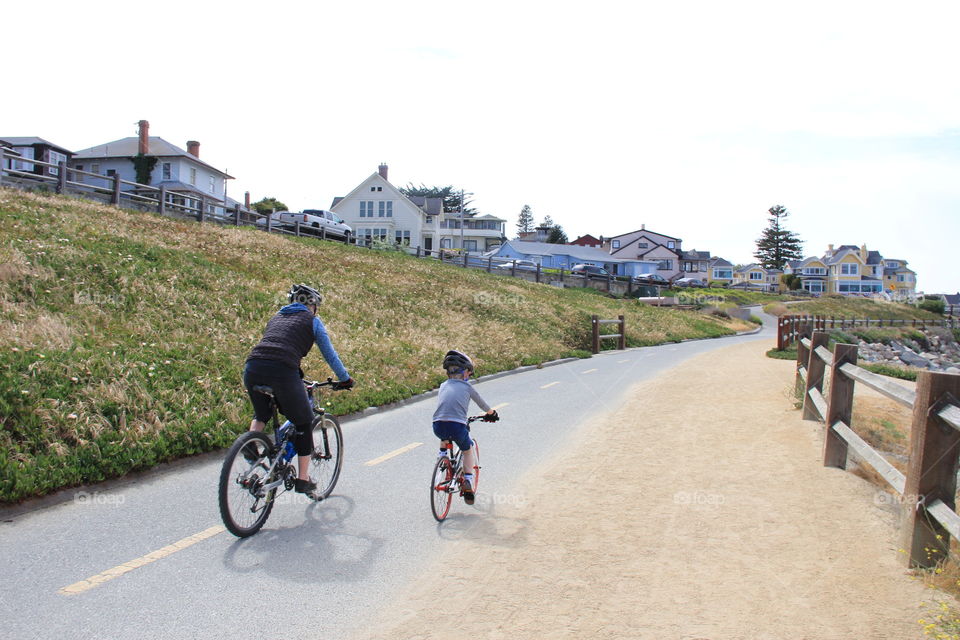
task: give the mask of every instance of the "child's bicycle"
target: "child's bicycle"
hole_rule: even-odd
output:
[[[443,440],[441,452],[434,466],[430,490],[431,508],[434,518],[441,523],[448,515],[454,493],[463,496],[463,452],[451,441]],[[478,442],[472,438],[473,442],[473,447],[476,464],[474,469],[473,490],[475,494],[478,486],[480,467],[480,458]],[[467,431],[470,431],[469,424],[475,421],[485,419],[484,415],[468,417]]]
[[[239,538],[255,534],[265,523],[273,507],[277,493],[292,490],[297,476],[297,464],[293,442],[295,428],[288,420],[280,426],[277,403],[271,387],[258,385],[251,389],[271,397],[274,441],[263,432],[247,431],[239,436],[228,451],[222,467],[219,483],[219,506],[222,519],[227,529]],[[307,496],[318,501],[328,497],[338,481],[342,463],[342,432],[336,417],[326,414],[323,407],[318,407],[313,394],[317,388],[335,385],[331,378],[325,382],[303,381],[314,412],[313,433],[314,448],[309,465],[310,475],[317,483],[317,489]]]

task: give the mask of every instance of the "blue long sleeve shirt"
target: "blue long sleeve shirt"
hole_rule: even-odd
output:
[[[469,405],[471,399],[484,411],[490,411],[489,407],[470,382],[460,379],[451,378],[441,384],[438,395],[438,406],[433,416],[433,421],[449,421],[466,424]]]

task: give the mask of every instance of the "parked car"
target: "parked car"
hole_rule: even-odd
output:
[[[674,281],[672,285],[679,287],[684,287],[701,288],[706,286],[704,282],[697,278],[687,277],[683,277],[685,278],[680,278]]]
[[[646,273],[635,276],[635,281],[641,284],[651,284],[665,287],[669,286],[669,282],[663,277],[657,274],[650,273]]]
[[[326,210],[306,209],[299,213],[281,212],[277,214],[281,222],[289,226],[294,226],[296,222],[300,222],[301,230],[307,227],[319,234],[321,230],[325,230],[326,234],[346,238],[352,237],[353,229],[334,213]]]
[[[537,264],[533,261],[521,259],[515,259],[496,265],[495,268],[499,269],[510,270],[514,269],[519,270],[528,270],[537,271]]]
[[[610,275],[606,269],[595,265],[585,264],[576,264],[571,269],[571,273],[574,274],[589,276],[601,276],[606,277]]]

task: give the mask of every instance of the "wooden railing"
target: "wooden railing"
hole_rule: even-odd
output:
[[[910,566],[932,567],[950,546],[950,537],[960,541],[960,517],[956,512],[957,475],[960,457],[960,375],[919,371],[915,391],[857,366],[857,345],[836,344],[833,353],[828,348],[828,334],[823,331],[803,331],[798,341],[796,385],[803,393],[803,419],[825,422],[824,466],[845,468],[851,449],[897,492],[903,506],[900,536]],[[907,473],[902,473],[857,434],[852,423],[854,391],[858,382],[913,410]],[[827,380],[829,390],[826,398],[822,393]],[[930,554],[928,549],[938,549],[940,554]]]
[[[608,339],[618,339],[618,344],[617,348],[621,350],[625,349],[625,320],[623,315],[619,315],[617,319],[601,319],[596,315],[591,316],[592,332],[592,353],[596,354],[600,352],[601,348],[601,340]],[[617,324],[620,332],[616,334],[600,334],[600,326],[606,324]]]
[[[938,320],[898,319],[853,319],[833,316],[811,315],[786,315],[778,318],[778,329],[777,350],[784,350],[797,341],[799,335],[805,332],[838,328],[871,327],[908,327],[926,328],[932,326],[954,328],[960,327],[960,321],[954,317],[949,317]]]

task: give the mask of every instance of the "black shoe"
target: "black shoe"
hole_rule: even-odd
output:
[[[257,462],[260,458],[255,447],[247,446],[242,449],[242,453],[243,457],[248,463],[253,464]]]
[[[296,479],[294,488],[295,492],[309,494],[313,493],[317,487],[317,483],[308,478],[304,480],[305,479]]]
[[[474,492],[465,490],[463,493],[464,502],[468,505],[473,505],[475,501],[475,496]]]

